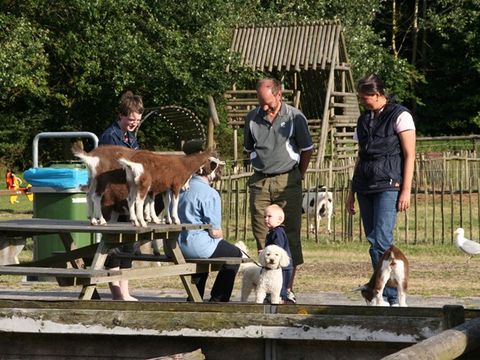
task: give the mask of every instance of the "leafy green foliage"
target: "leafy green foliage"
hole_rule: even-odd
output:
[[[0,113],[5,124],[0,131],[0,162],[23,169],[30,164],[31,140],[37,133],[45,131],[91,131],[99,135],[115,118],[115,108],[120,94],[128,89],[143,96],[146,106],[180,105],[194,111],[206,124],[207,118],[207,96],[212,95],[221,110],[223,92],[234,84],[251,84],[260,74],[237,66],[238,55],[229,52],[233,29],[237,25],[333,20],[339,20],[345,26],[345,37],[355,80],[370,72],[377,72],[384,78],[389,89],[401,101],[415,106],[419,116],[418,129],[425,134],[476,132],[480,122],[480,83],[479,0],[443,0],[427,5],[427,9],[420,9],[419,26],[424,52],[415,66],[409,63],[412,54],[411,25],[413,1],[397,2],[400,20],[398,56],[393,56],[389,38],[392,34],[391,3],[380,0],[355,1],[351,0],[310,1],[290,0],[263,1],[253,0],[189,0],[173,2],[154,0],[77,0],[53,2],[42,0],[4,0],[0,5]],[[142,135],[147,147],[164,149],[174,145],[165,125],[152,123]],[[224,113],[219,110],[223,123],[216,131],[222,153],[229,154],[231,149]],[[63,156],[63,143],[59,149],[49,148],[44,155],[46,161]],[[229,63],[232,71],[224,71]]]
[[[461,134],[478,133],[480,126],[479,118],[480,112],[480,7],[480,0],[471,0],[458,2],[453,0],[442,0],[428,11],[428,21],[425,25],[428,31],[430,50],[424,62],[426,83],[420,87],[418,93],[424,100],[425,105],[418,110],[419,117],[424,118],[426,132],[439,135],[456,133]]]

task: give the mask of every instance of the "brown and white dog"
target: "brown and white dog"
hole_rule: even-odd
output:
[[[398,292],[399,306],[406,307],[406,291],[408,286],[409,270],[409,262],[405,255],[397,247],[393,246],[385,252],[381,258],[369,282],[354,290],[360,291],[367,304],[367,305],[378,306],[389,306],[389,303],[383,300],[383,293],[385,286],[396,287]]]

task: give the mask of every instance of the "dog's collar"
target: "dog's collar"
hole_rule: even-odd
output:
[[[266,266],[261,266],[261,270],[263,271],[264,270],[269,271],[281,269],[281,267],[274,268],[264,267]]]

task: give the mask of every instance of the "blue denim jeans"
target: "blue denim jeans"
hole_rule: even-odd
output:
[[[373,268],[375,269],[384,252],[392,246],[394,241],[393,236],[393,231],[395,226],[397,215],[397,203],[399,191],[385,191],[383,192],[368,194],[357,193],[357,197],[359,205],[362,221],[367,239],[370,243],[370,247],[369,251]],[[398,303],[397,294],[397,288],[385,287],[383,295],[390,304]]]

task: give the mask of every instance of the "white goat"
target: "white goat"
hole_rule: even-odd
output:
[[[355,290],[360,291],[367,304],[367,305],[380,306],[389,306],[389,303],[383,300],[383,292],[386,285],[390,287],[396,287],[398,292],[399,306],[406,307],[406,291],[408,286],[409,270],[409,262],[405,255],[397,247],[393,246],[385,252],[381,258],[369,282]]]
[[[127,180],[130,186],[128,198],[130,217],[131,221],[137,226],[146,226],[143,211],[146,195],[151,192],[154,198],[156,194],[163,194],[164,208],[167,214],[166,223],[172,223],[179,224],[178,211],[178,197],[181,189],[194,173],[205,167],[209,167],[212,162],[218,165],[219,161],[214,155],[212,149],[207,151],[190,155],[161,155],[150,152],[139,152],[128,159],[121,157],[118,161],[125,169],[127,173]],[[153,211],[152,217],[155,222],[160,221]],[[172,198],[172,208],[170,212],[170,203],[169,194]]]
[[[309,229],[311,233],[318,233],[321,219],[327,217],[327,229],[328,233],[332,233],[331,224],[331,220],[333,213],[333,197],[332,192],[328,191],[325,186],[319,186],[318,189],[310,189],[303,195],[302,206],[302,212],[307,214],[309,221]]]

